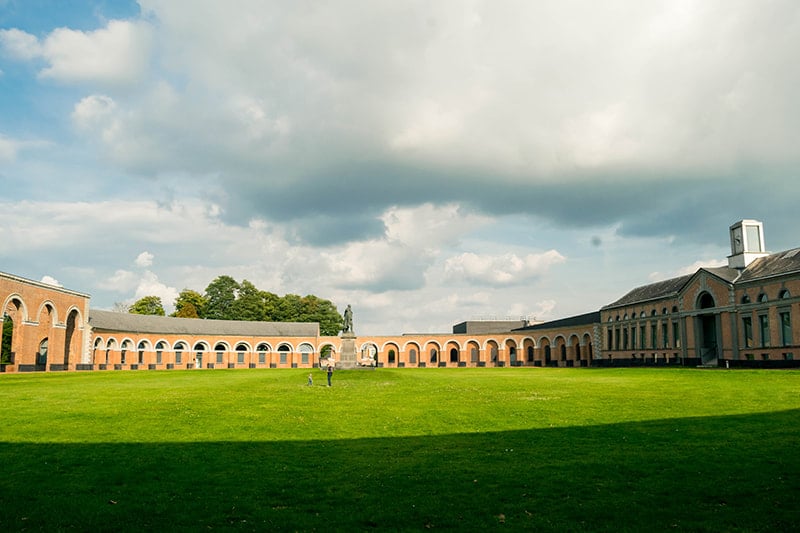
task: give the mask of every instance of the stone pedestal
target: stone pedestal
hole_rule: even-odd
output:
[[[356,353],[356,335],[352,332],[344,332],[341,337],[342,341],[342,345],[338,360],[336,363],[337,369],[350,369],[358,367]]]

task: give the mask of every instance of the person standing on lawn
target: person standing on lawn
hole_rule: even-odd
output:
[[[328,385],[330,388],[331,384],[331,380],[333,371],[333,367],[330,365],[328,365],[327,368],[327,379]]]

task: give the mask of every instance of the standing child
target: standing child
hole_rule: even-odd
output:
[[[309,386],[313,386],[313,377],[312,373],[309,373],[308,376],[308,381],[307,385]]]
[[[328,387],[332,386],[331,385],[331,380],[333,371],[333,367],[330,365],[328,365],[327,368],[327,377]]]

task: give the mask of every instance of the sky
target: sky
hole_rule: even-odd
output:
[[[257,0],[0,0],[0,271],[90,294],[92,308],[110,309],[148,295],[161,296],[168,313],[182,288],[202,291],[217,276],[228,275],[277,294],[311,294],[331,300],[340,311],[352,304],[357,335],[448,332],[459,321],[482,319],[550,320],[597,310],[638,286],[727,262],[730,224],[746,218],[762,220],[769,252],[798,247],[800,144],[800,4],[794,0],[613,1],[443,0],[292,2]]]

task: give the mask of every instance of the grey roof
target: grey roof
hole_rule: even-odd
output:
[[[202,335],[268,336],[317,336],[319,332],[319,325],[315,322],[266,322],[198,319],[167,317],[114,312],[90,309],[89,314],[89,323],[94,331],[113,331],[118,332]]]
[[[746,282],[786,274],[795,273],[800,271],[800,248],[796,248],[756,259],[745,269],[742,272],[738,282]]]
[[[592,312],[542,323],[537,324],[513,330],[515,332],[520,332],[553,328],[560,328],[581,326],[585,325],[589,325],[600,322],[600,312],[597,311]]]
[[[740,274],[739,270],[725,266],[720,267],[704,267],[700,270],[704,270],[728,282],[733,283],[736,281]]]
[[[658,299],[677,294],[695,274],[690,274],[642,286],[635,288],[618,300],[601,308],[605,309],[633,304],[633,303]]]

